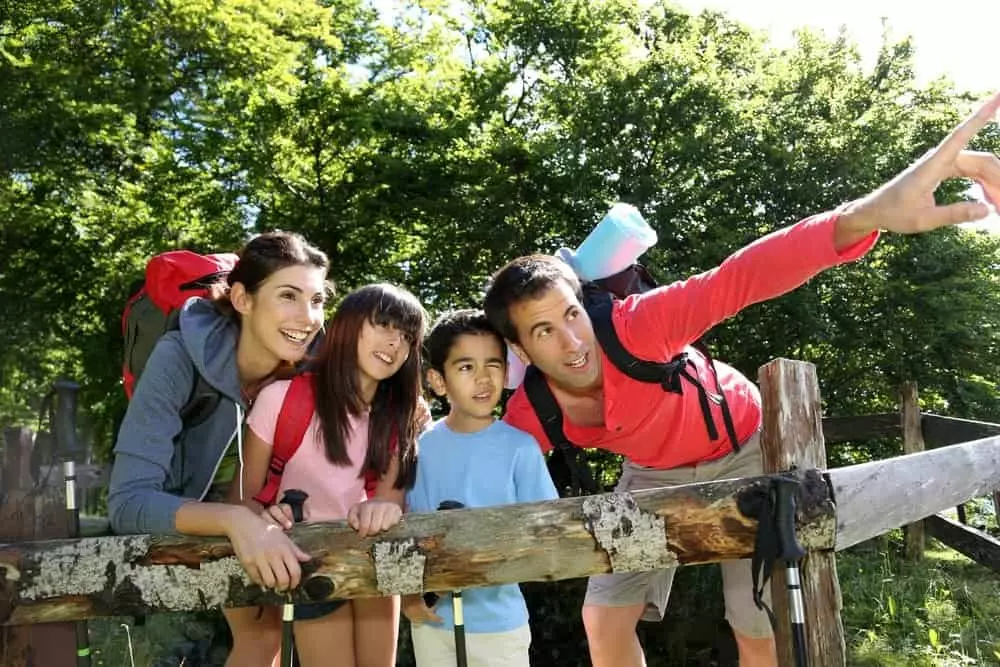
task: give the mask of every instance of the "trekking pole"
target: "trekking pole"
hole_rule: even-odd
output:
[[[282,605],[282,629],[280,667],[293,667],[294,653],[294,636],[293,631],[295,606],[291,601],[291,593],[288,592],[289,601]],[[280,503],[289,505],[292,510],[294,523],[300,523],[303,519],[303,511],[304,503],[308,496],[306,492],[296,489],[289,489],[284,493]]]
[[[799,563],[806,553],[797,540],[795,525],[796,502],[795,492],[799,484],[797,479],[780,476],[773,478],[775,493],[775,520],[779,551],[778,558],[785,561],[786,573],[786,584],[789,602],[789,612],[796,667],[808,667],[806,647],[804,604],[801,586]]]
[[[455,638],[456,655],[457,667],[467,667],[467,649],[464,624],[464,615],[462,590],[456,590],[452,592],[453,598],[454,634]],[[443,510],[459,509],[465,507],[463,503],[451,500],[445,500],[440,503],[438,509]]]
[[[78,384],[69,380],[61,379],[52,384],[58,398],[52,425],[57,447],[62,456],[65,488],[65,506],[67,514],[67,529],[69,538],[78,538],[80,531],[79,510],[76,501],[76,473],[74,455],[78,453],[79,448],[76,436],[76,415]],[[90,667],[91,661],[88,626],[86,621],[77,621],[75,625],[76,645],[76,667]]]

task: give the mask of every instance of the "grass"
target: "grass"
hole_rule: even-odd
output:
[[[178,667],[213,667],[224,663],[227,651],[228,633],[220,613],[203,613],[191,614],[177,613],[151,615],[139,624],[134,617],[112,617],[91,620],[89,624],[92,652],[92,663],[94,667]]]
[[[838,571],[843,597],[842,613],[849,653],[848,663],[860,667],[955,667],[965,665],[1000,665],[1000,576],[934,541],[929,541],[924,561],[913,564],[902,559],[901,537],[897,531],[892,535],[878,539],[876,549],[854,549],[838,554]]]

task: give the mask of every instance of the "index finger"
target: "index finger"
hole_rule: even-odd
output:
[[[931,161],[943,160],[949,162],[953,161],[987,123],[994,118],[1000,108],[1000,92],[998,92],[981,105],[979,109],[954,129],[939,145],[930,158]]]
[[[271,518],[283,528],[288,529],[293,525],[293,518],[291,515],[290,508],[283,505],[275,505],[268,508],[268,512]]]

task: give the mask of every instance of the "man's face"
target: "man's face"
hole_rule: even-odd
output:
[[[521,342],[511,345],[522,361],[533,364],[548,377],[551,382],[568,391],[584,391],[598,388],[601,383],[601,352],[589,317],[569,284],[560,280],[537,298],[529,298],[509,306],[509,316]]]

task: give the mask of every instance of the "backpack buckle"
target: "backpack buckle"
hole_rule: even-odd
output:
[[[683,392],[681,381],[681,372],[688,362],[688,356],[686,352],[682,352],[664,366],[664,376],[660,383],[663,390],[671,393],[682,394]]]

